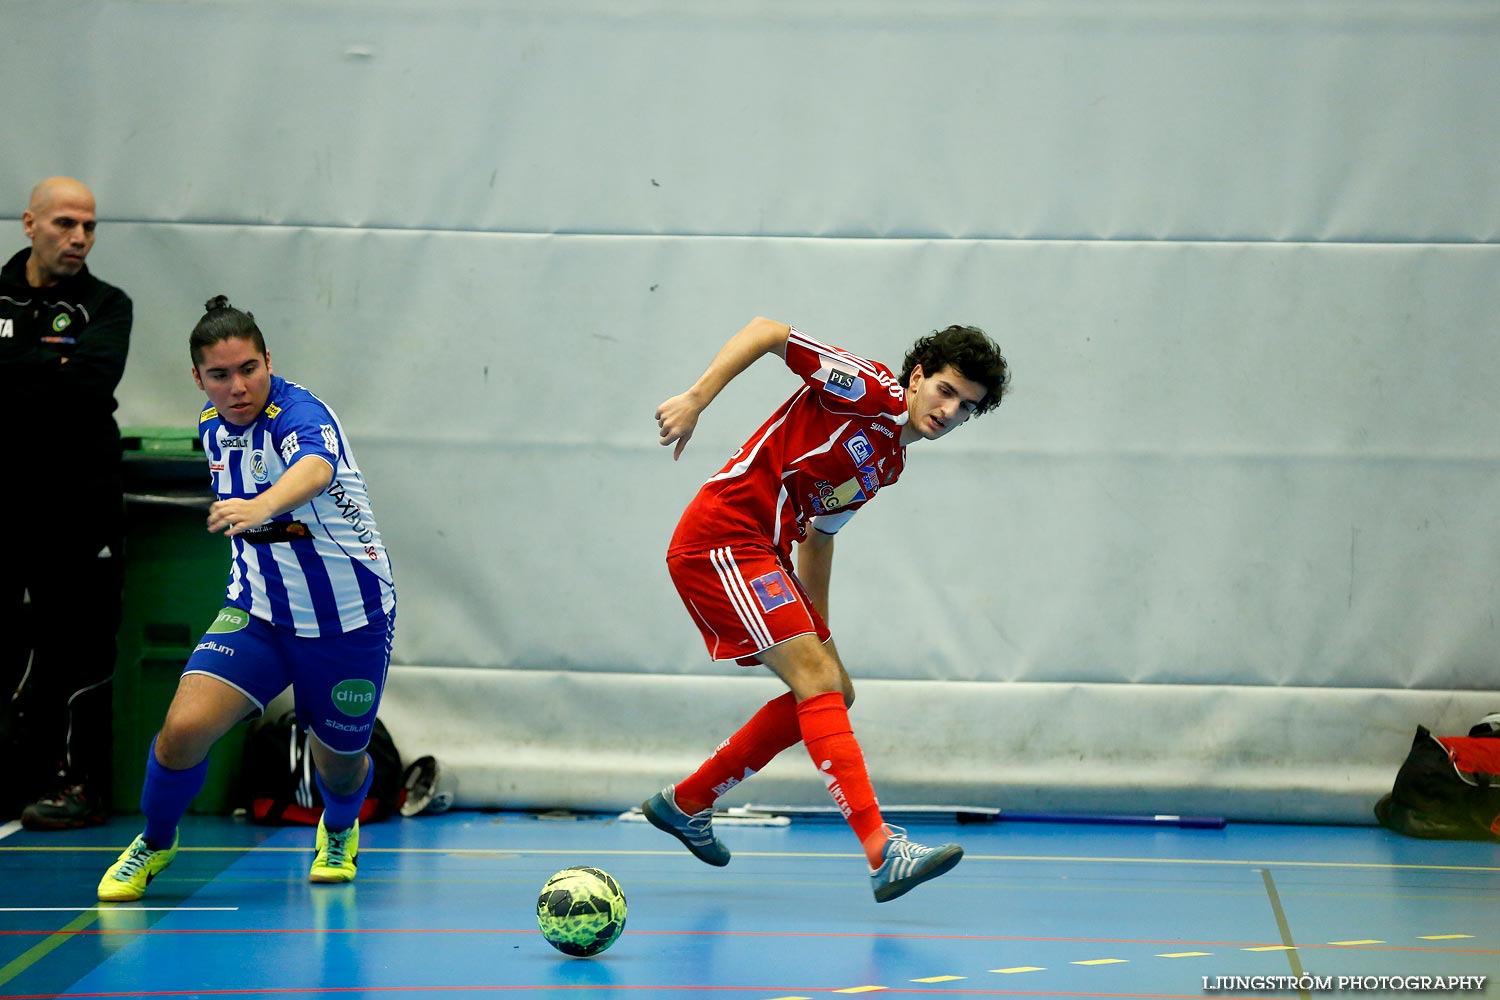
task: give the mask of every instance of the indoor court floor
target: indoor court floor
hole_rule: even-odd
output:
[[[650,826],[609,816],[541,817],[517,812],[460,812],[374,823],[363,829],[359,880],[343,887],[308,884],[312,829],[256,827],[238,819],[189,816],[181,833],[182,851],[139,904],[97,904],[94,891],[101,873],[138,830],[138,817],[117,817],[105,828],[50,835],[0,828],[0,995],[7,997],[275,997],[394,998],[483,996],[814,999],[872,994],[927,998],[1003,996],[1173,998],[1500,995],[1500,985],[1420,990],[1420,977],[1500,976],[1500,845],[1413,841],[1377,828],[1230,824],[1222,829],[1008,822],[959,823],[945,815],[908,826],[915,840],[963,842],[967,857],[953,872],[895,901],[876,905],[851,835],[841,822],[801,818],[786,826],[730,826],[720,834],[736,855],[727,869],[708,868]],[[615,874],[629,898],[628,927],[612,949],[593,959],[564,958],[540,937],[534,920],[537,891],[553,871],[583,863]],[[1340,977],[1356,977],[1361,989],[1336,989]]]

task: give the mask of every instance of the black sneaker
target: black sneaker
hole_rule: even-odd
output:
[[[75,783],[62,788],[26,806],[21,815],[22,826],[28,830],[51,830],[74,829],[105,824],[107,817],[107,810],[102,802],[85,784]]]

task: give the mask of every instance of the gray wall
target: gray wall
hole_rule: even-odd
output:
[[[661,564],[667,536],[693,490],[793,386],[769,363],[747,373],[711,408],[681,463],[655,445],[654,405],[691,382],[727,335],[758,313],[894,364],[913,337],[951,321],[983,325],[1003,344],[1016,372],[1012,398],[950,439],[913,448],[907,477],[840,536],[832,621],[861,691],[854,716],[883,800],[1365,821],[1420,722],[1451,731],[1500,706],[1496,680],[1500,314],[1500,7],[1483,2],[788,2],[715,6],[682,2],[6,2],[0,8],[12,126],[0,176],[17,216],[32,182],[54,172],[91,183],[104,220],[92,266],[136,298],[137,336],[122,393],[122,423],[185,425],[197,411],[183,343],[207,296],[223,290],[262,321],[277,369],[328,398],[354,437],[397,568],[402,612],[385,716],[406,754],[435,752],[453,765],[468,804],[627,806],[692,765],[778,687],[764,673],[708,664]],[[735,795],[738,800],[820,801],[797,749]]]

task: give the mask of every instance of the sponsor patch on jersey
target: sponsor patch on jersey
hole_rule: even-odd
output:
[[[250,454],[250,468],[252,479],[258,483],[265,483],[269,481],[270,477],[263,450],[257,449]]]
[[[45,336],[39,339],[42,343],[61,344],[77,344],[76,338],[65,336]]]
[[[874,454],[874,449],[866,435],[862,432],[858,432],[844,442],[844,446],[853,459],[857,466],[862,466],[868,463]]]
[[[868,499],[862,487],[860,479],[857,475],[836,488],[825,482],[818,483],[819,495],[813,499],[815,513],[827,513],[842,509],[850,504]]]
[[[865,465],[860,467],[859,474],[863,489],[872,496],[878,491],[880,484],[876,468],[872,465]]]
[[[852,401],[859,400],[865,393],[865,381],[859,373],[830,363],[824,371],[824,381],[827,389],[835,395]]]
[[[337,435],[333,427],[328,424],[321,424],[320,429],[326,450],[336,455],[338,451],[338,440]]]
[[[221,462],[210,462],[209,468],[211,472],[221,472],[225,471],[226,467],[225,463]]]
[[[240,435],[231,435],[227,433],[226,429],[221,426],[219,433],[218,443],[221,450],[236,449],[244,449],[248,448],[250,443],[247,437]]]
[[[236,632],[242,630],[249,624],[250,616],[248,612],[235,607],[226,607],[219,612],[214,621],[207,631],[211,634],[216,634]]]
[[[334,706],[344,715],[356,718],[370,713],[375,707],[376,696],[374,683],[364,679],[354,678],[339,682],[329,693]]]
[[[51,326],[54,332],[61,332],[71,325],[71,318],[65,314],[60,314],[53,319]]]
[[[324,718],[323,725],[327,728],[342,732],[357,733],[365,732],[372,729],[372,723],[367,723],[362,725],[352,724],[348,724],[335,720]]]
[[[218,413],[215,407],[209,407],[200,415],[200,424],[208,421],[217,417]]]
[[[275,418],[281,412],[281,408],[277,404],[269,403],[264,411],[265,415],[270,418]]]
[[[238,537],[246,543],[259,544],[288,543],[312,537],[311,530],[301,521],[272,521],[262,525],[242,532]]]
[[[299,449],[299,444],[296,432],[291,430],[286,436],[281,443],[280,450],[282,458],[285,464],[290,465],[292,461],[292,456],[296,454]]]
[[[797,599],[795,591],[790,585],[783,573],[778,570],[751,580],[750,584],[763,610],[769,612],[786,604],[795,603]]]

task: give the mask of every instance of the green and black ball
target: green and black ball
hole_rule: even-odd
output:
[[[560,952],[573,957],[590,957],[603,952],[613,944],[625,927],[627,908],[625,895],[614,878],[605,871],[594,867],[578,866],[561,870],[548,879],[540,893],[537,905],[537,919],[543,937]]]

